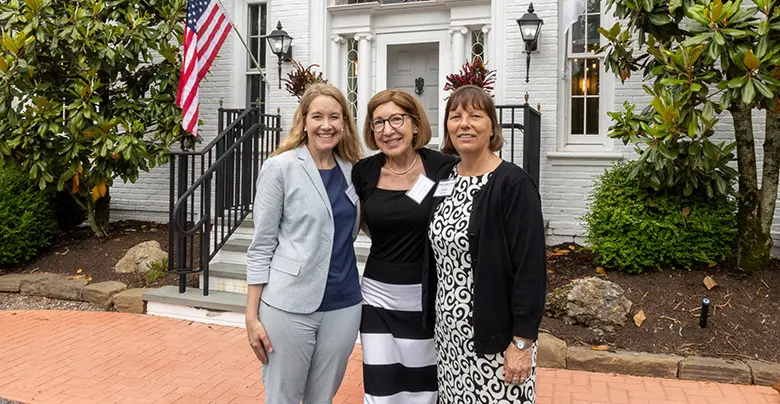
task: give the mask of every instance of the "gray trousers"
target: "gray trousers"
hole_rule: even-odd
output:
[[[305,314],[290,313],[271,307],[261,301],[259,317],[265,327],[274,350],[269,356],[269,364],[263,365],[262,378],[265,389],[266,404],[320,404],[331,404],[334,397],[344,377],[349,357],[353,349],[359,328],[361,316],[361,304],[338,310]]]

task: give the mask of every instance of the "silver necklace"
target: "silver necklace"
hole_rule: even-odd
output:
[[[411,165],[405,170],[401,172],[394,171],[392,167],[391,167],[389,159],[388,159],[387,163],[387,167],[393,174],[398,175],[403,175],[409,172],[415,165],[419,157],[419,154],[416,154],[416,156]]]

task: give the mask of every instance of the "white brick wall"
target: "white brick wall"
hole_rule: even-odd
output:
[[[549,223],[548,234],[550,243],[565,241],[581,241],[582,227],[578,218],[585,213],[594,177],[602,173],[609,164],[583,166],[554,164],[546,155],[559,150],[557,131],[564,117],[557,107],[559,91],[565,91],[565,82],[559,78],[558,49],[558,0],[538,0],[534,2],[537,15],[544,20],[538,52],[532,53],[530,82],[525,84],[526,56],[516,20],[526,12],[528,5],[525,1],[494,0],[504,4],[505,20],[497,29],[503,30],[504,44],[487,44],[505,49],[504,61],[491,64],[495,67],[503,66],[505,81],[497,84],[504,88],[503,104],[522,104],[526,90],[530,96],[529,102],[533,107],[540,103],[542,115],[541,190],[544,213]],[[168,209],[168,167],[162,167],[142,175],[135,184],[118,184],[112,189],[114,217],[166,221]],[[201,87],[201,114],[204,145],[216,135],[216,111],[220,97],[226,98],[225,107],[234,107],[230,102],[232,91],[245,83],[235,83],[232,74],[234,68],[233,43],[237,38],[231,34]],[[268,28],[273,29],[280,20],[286,30],[293,38],[293,57],[306,66],[311,63],[325,64],[325,60],[309,60],[311,11],[309,0],[269,0]],[[271,85],[267,100],[269,113],[281,112],[283,128],[289,129],[298,100],[278,88],[277,57],[268,51],[267,56],[267,75]],[[641,75],[636,74],[623,85],[616,79],[613,111],[622,110],[623,101],[635,102],[639,111],[650,101],[642,89]],[[730,116],[727,112],[721,117],[716,138],[730,141],[734,138]],[[762,115],[756,114],[754,121],[758,161],[760,170],[764,123]],[[632,144],[625,146],[619,141],[614,141],[614,150],[629,159],[635,157]],[[773,228],[774,238],[780,238],[780,213],[776,213]],[[522,148],[515,146],[516,160],[521,162]],[[292,66],[286,62],[283,66],[283,78]],[[234,0],[229,0],[224,3],[228,10],[232,9]]]

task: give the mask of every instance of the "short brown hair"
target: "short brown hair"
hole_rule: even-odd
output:
[[[457,155],[458,153],[454,147],[449,135],[447,124],[449,118],[450,112],[460,107],[467,108],[471,108],[484,111],[488,116],[491,122],[492,128],[492,133],[488,147],[491,152],[495,152],[502,149],[504,141],[500,124],[497,117],[496,108],[491,96],[481,88],[473,85],[465,85],[460,87],[451,94],[446,105],[444,120],[444,142],[440,152],[447,154],[452,154]]]
[[[380,92],[373,96],[368,104],[367,113],[365,120],[363,133],[365,142],[368,148],[372,150],[378,150],[379,148],[375,140],[371,123],[373,119],[373,114],[376,108],[390,101],[405,111],[410,117],[414,125],[418,128],[418,132],[414,137],[412,146],[415,150],[419,150],[430,142],[432,135],[429,121],[424,111],[422,104],[413,96],[406,91],[395,89],[388,89]]]

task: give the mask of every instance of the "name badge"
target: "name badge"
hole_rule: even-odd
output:
[[[355,190],[354,184],[351,184],[347,189],[345,192],[349,199],[353,205],[357,205],[358,197]]]
[[[406,192],[406,195],[417,203],[420,204],[428,194],[432,188],[435,184],[435,182],[426,177],[424,174],[420,174],[417,179],[414,185],[410,190]]]
[[[445,180],[439,181],[438,185],[434,193],[433,197],[446,197],[451,196],[453,192],[455,187],[456,182],[455,178],[450,180]]]

